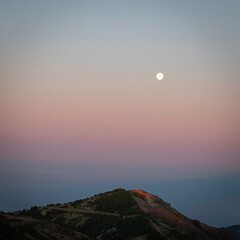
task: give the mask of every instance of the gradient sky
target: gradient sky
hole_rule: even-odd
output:
[[[0,165],[1,181],[0,186],[3,194],[0,198],[0,210],[12,210],[53,201],[75,200],[79,196],[85,196],[120,186],[138,188],[142,187],[169,200],[184,213],[216,226],[240,223],[240,191],[237,187],[240,183],[240,83],[239,74],[240,52],[240,4],[239,0],[167,1],[0,1],[0,132],[1,154]],[[197,188],[199,190],[195,205],[188,207]],[[222,213],[220,221],[218,213],[227,203],[233,207]],[[158,81],[155,76],[157,72],[162,72],[166,75],[163,81]],[[43,193],[44,197],[33,200],[37,191]],[[19,204],[16,200],[21,192],[23,196]],[[182,191],[178,191],[171,186],[179,186]],[[205,216],[203,212],[203,208],[209,208]],[[214,203],[214,212],[209,211]]]

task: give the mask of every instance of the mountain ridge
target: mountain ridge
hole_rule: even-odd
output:
[[[235,240],[236,238],[230,230],[223,228],[214,228],[198,221],[187,218],[158,196],[149,193],[143,190],[133,189],[135,190],[126,190],[122,188],[96,195],[89,198],[83,199],[61,204],[51,204],[41,207],[35,206],[28,210],[19,211],[11,213],[0,213],[0,239],[21,239],[25,240],[29,239],[33,240],[58,239],[70,240],[81,239],[107,239],[156,240],[216,240]]]

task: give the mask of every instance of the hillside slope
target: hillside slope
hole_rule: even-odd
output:
[[[234,225],[226,228],[234,232],[237,238],[237,240],[240,240],[240,225]]]
[[[234,234],[229,230],[222,228],[221,229],[210,227],[196,220],[192,220],[186,217],[173,208],[167,203],[158,197],[141,190],[135,190],[127,191],[123,189],[117,189],[112,191],[96,195],[90,198],[62,204],[52,204],[42,207],[33,207],[29,210],[25,210],[7,214],[3,213],[0,214],[0,239],[10,239],[52,240],[60,239],[64,240],[87,239],[93,239],[144,240],[182,240],[235,240]]]

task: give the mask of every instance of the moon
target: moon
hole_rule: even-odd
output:
[[[162,80],[164,78],[164,74],[162,73],[158,73],[157,72],[156,77],[158,80]]]

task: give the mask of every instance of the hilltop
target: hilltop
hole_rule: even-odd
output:
[[[180,213],[169,204],[157,196],[151,194],[142,190],[135,190],[115,189],[115,190],[93,196],[89,198],[61,204],[51,204],[41,207],[35,206],[28,210],[19,211],[11,213],[0,213],[0,239],[6,239],[13,240],[17,239],[28,240],[55,240],[59,239],[66,240],[107,239],[130,240],[216,240],[232,240],[236,239],[234,235],[230,230],[223,228],[216,228],[208,226],[196,220],[191,220]]]

